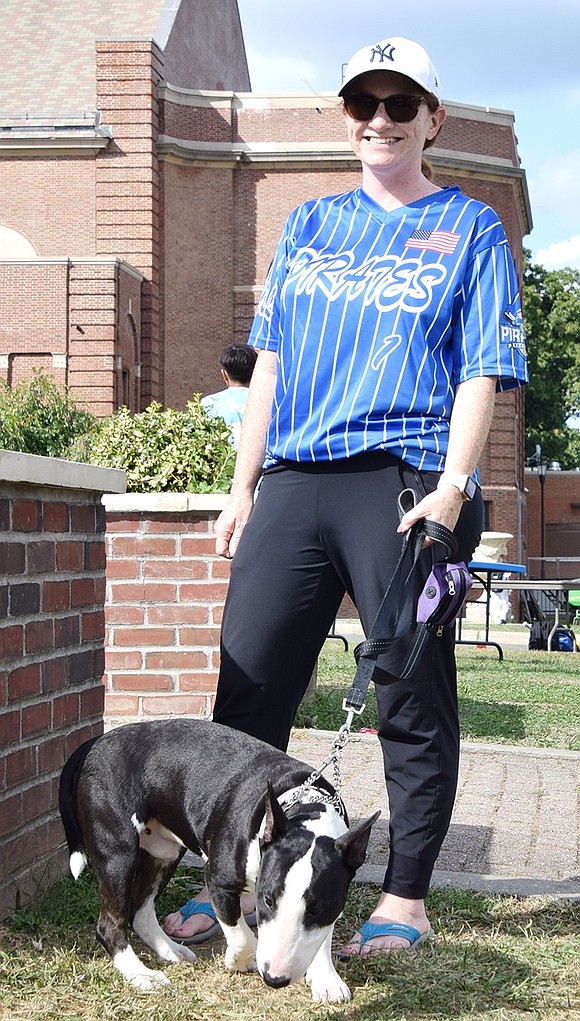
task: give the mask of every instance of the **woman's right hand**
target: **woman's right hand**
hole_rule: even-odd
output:
[[[265,439],[272,412],[272,406],[277,374],[277,355],[273,352],[260,350],[251,381],[244,415],[231,490],[225,508],[215,522],[216,549],[217,555],[230,559],[234,556],[244,529],[252,512],[256,486],[261,475],[265,454]]]
[[[253,493],[242,497],[230,495],[226,506],[216,520],[214,530],[216,537],[216,553],[220,556],[230,559],[234,556],[244,529],[253,509]]]

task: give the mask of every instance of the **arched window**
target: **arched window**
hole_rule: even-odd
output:
[[[0,258],[10,259],[11,258],[30,258],[36,257],[37,253],[33,246],[24,235],[6,226],[0,226]]]

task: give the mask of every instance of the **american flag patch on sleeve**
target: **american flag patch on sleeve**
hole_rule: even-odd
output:
[[[428,230],[417,229],[411,233],[406,243],[405,247],[433,251],[445,254],[453,254],[454,251],[460,238],[459,234],[447,231],[436,230],[432,231]]]

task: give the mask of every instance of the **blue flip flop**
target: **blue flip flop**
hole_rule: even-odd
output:
[[[183,945],[198,944],[204,943],[216,935],[221,934],[222,930],[212,905],[210,902],[202,902],[191,899],[179,909],[179,911],[184,922],[196,914],[203,914],[214,920],[214,924],[207,929],[188,937],[178,937],[173,934],[170,938]],[[247,923],[250,927],[257,925],[256,913],[252,912],[244,916]]]
[[[392,922],[380,923],[373,923],[369,921],[364,923],[359,929],[361,938],[358,944],[362,947],[373,938],[383,936],[397,936],[409,940],[410,946],[399,949],[406,950],[416,949],[429,940],[434,939],[434,933],[432,929],[422,934],[415,928],[405,924]],[[338,952],[337,956],[340,960],[346,961],[360,954],[346,954]],[[398,949],[388,950],[379,947],[374,951],[370,948],[368,949],[375,953],[389,953],[398,952]]]
[[[180,908],[179,911],[184,922],[196,914],[204,914],[213,920],[214,924],[204,931],[187,937],[181,937],[173,935],[170,938],[179,943],[184,945],[204,943],[216,935],[222,932],[213,907],[210,902],[204,902],[196,901],[192,899]]]

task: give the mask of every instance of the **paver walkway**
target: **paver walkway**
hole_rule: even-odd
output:
[[[566,896],[580,899],[580,753],[499,745],[463,744],[462,749],[458,792],[451,825],[433,876],[433,887],[444,886],[517,895]],[[342,794],[351,818],[369,815],[379,807],[383,813],[373,828],[366,864],[357,873],[358,881],[382,883],[385,859],[388,852],[388,811],[380,749],[376,736],[354,734],[341,754]],[[294,730],[288,753],[318,768],[330,752],[335,734],[314,730]]]

